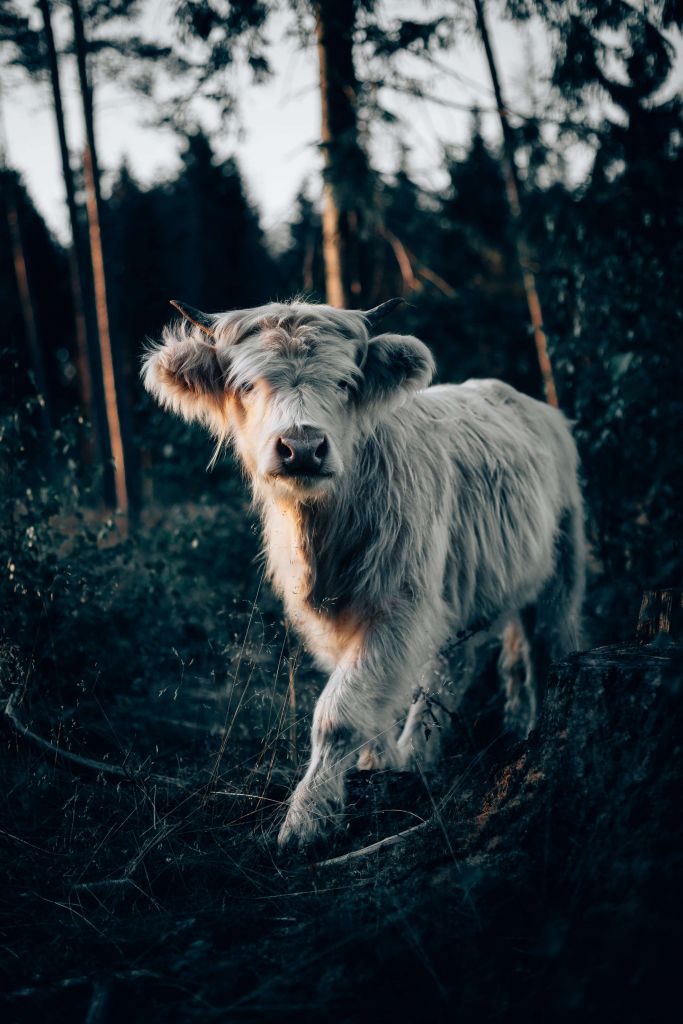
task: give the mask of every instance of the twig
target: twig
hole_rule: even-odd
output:
[[[491,627],[491,623],[484,621],[477,621],[472,626],[458,631],[453,639],[448,639],[441,649],[441,653],[446,656],[452,653],[458,647],[467,642],[475,636],[481,633],[486,633]]]
[[[458,293],[448,282],[432,269],[421,262],[417,256],[396,236],[385,227],[381,232],[392,248],[400,268],[405,289],[409,291],[421,287],[421,282],[416,279],[421,277],[432,284],[440,291],[449,298],[454,298]]]
[[[432,824],[431,818],[418,824],[391,836],[386,837],[372,844],[329,859],[313,863],[311,869],[317,869],[344,865],[358,858],[374,854],[380,850],[397,844],[425,829]]]
[[[453,298],[457,295],[457,291],[444,279],[434,271],[424,265],[417,266],[417,275],[432,283],[436,288],[449,298]]]
[[[169,826],[164,826],[145,843],[140,850],[128,863],[122,876],[111,879],[104,879],[78,883],[71,886],[71,892],[90,892],[110,888],[115,889],[129,885],[138,890],[144,895],[148,895],[133,881],[132,876],[144,860],[148,853],[180,828],[180,822]],[[148,898],[155,902],[150,895]]]
[[[70,892],[74,893],[95,891],[105,889],[116,889],[125,886],[130,886],[139,889],[135,882],[129,877],[118,877],[120,878],[97,880],[89,882],[76,883],[70,887]]]
[[[411,261],[406,248],[398,237],[385,227],[380,229],[380,232],[389,244],[393,251],[400,270],[403,282],[403,286],[406,294],[413,290],[418,286],[413,269]]]

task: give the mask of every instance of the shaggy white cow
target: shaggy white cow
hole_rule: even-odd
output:
[[[414,337],[376,333],[377,323],[402,300],[394,300],[366,314],[296,301],[210,316],[175,302],[184,318],[166,326],[161,341],[145,355],[144,385],[165,405],[189,419],[203,420],[221,443],[231,440],[245,469],[263,525],[268,572],[292,622],[329,679],[314,709],[310,766],[292,796],[279,841],[304,843],[316,837],[343,806],[345,772],[350,766],[405,765],[430,753],[422,716],[433,709],[428,698],[440,681],[438,653],[458,632],[483,624],[503,635],[502,667],[508,723],[525,732],[535,723],[538,687],[550,659],[577,647],[585,563],[582,504],[577,475],[577,453],[565,418],[557,411],[493,379],[430,387],[435,365],[427,347]],[[397,725],[405,717],[412,695],[417,694],[399,738]]]

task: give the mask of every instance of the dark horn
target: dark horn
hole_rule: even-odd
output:
[[[376,327],[379,322],[392,312],[399,306],[405,304],[405,299],[401,297],[397,297],[389,300],[368,311],[364,314],[368,327],[371,331]]]
[[[215,337],[212,318],[189,304],[173,299],[169,303],[176,308],[182,316],[211,338]]]

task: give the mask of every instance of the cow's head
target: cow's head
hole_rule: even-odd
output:
[[[190,420],[202,420],[220,441],[231,439],[258,493],[309,499],[324,495],[349,465],[358,439],[389,404],[398,402],[410,391],[429,385],[435,367],[429,349],[414,337],[374,333],[381,319],[403,300],[394,299],[367,313],[299,302],[271,304],[252,309],[207,315],[183,303],[173,303],[183,316],[165,328],[160,342],[145,355],[143,370],[144,385],[163,404]]]

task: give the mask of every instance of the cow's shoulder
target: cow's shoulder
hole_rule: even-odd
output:
[[[515,404],[523,399],[523,395],[513,387],[505,382],[495,378],[471,378],[462,383],[461,387],[476,391],[480,395],[488,400],[501,404]]]
[[[425,411],[434,410],[448,411],[467,416],[469,412],[478,409],[480,415],[485,415],[487,408],[496,408],[502,413],[512,413],[530,403],[535,404],[534,400],[523,394],[510,385],[493,378],[485,379],[471,378],[459,384],[439,384],[417,393],[415,397],[420,405]]]

